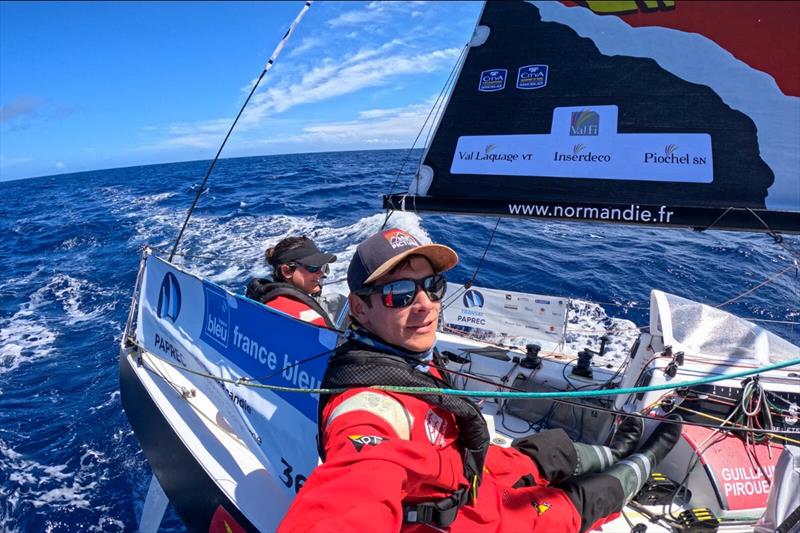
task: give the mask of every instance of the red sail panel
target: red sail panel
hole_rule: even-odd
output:
[[[712,1],[651,1],[647,2],[625,1],[579,1],[563,0],[564,5],[585,7],[596,13],[618,16],[633,27],[659,26],[704,35],[753,68],[765,72],[773,77],[783,93],[790,96],[800,96],[800,2],[770,0],[751,2],[720,0]]]

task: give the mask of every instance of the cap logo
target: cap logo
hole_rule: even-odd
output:
[[[383,236],[389,243],[393,249],[413,247],[417,247],[421,245],[411,234],[399,229],[391,229],[383,232]]]

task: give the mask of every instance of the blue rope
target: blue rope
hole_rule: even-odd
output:
[[[565,392],[524,392],[502,391],[485,391],[446,389],[433,389],[434,392],[448,395],[484,398],[506,398],[529,399],[562,398],[578,398],[612,396],[673,389],[684,388],[731,379],[736,379],[800,364],[800,358],[795,359],[755,369],[717,376],[713,376],[690,381],[657,385],[616,389],[611,389]],[[371,388],[408,393],[428,393],[432,392],[431,388],[421,387],[400,387],[378,386]],[[800,386],[800,378],[797,382]]]

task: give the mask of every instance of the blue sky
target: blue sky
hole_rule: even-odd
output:
[[[211,159],[271,52],[305,2],[27,2],[0,2],[0,180],[163,162]],[[481,7],[481,2],[336,2],[316,1],[261,85],[221,157],[286,153],[409,147],[472,31]]]

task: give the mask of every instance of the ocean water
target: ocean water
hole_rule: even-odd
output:
[[[118,376],[118,344],[128,309],[142,246],[170,248],[209,162],[189,162],[80,173],[0,183],[0,518],[1,531],[135,531],[151,473],[121,407]],[[604,225],[502,219],[474,284],[602,302],[602,306],[578,302],[571,308],[575,347],[598,336],[581,337],[593,323],[628,331],[615,342],[619,353],[635,335],[634,325],[647,325],[649,290],[653,287],[706,303],[721,304],[790,266],[791,256],[765,235],[629,228]],[[389,191],[406,151],[369,151],[242,158],[220,161],[187,229],[178,262],[231,290],[241,291],[249,276],[267,274],[262,252],[285,235],[309,234],[324,249],[337,254],[329,290],[344,292],[343,278],[357,243],[380,228],[384,219],[379,196]],[[389,224],[455,248],[463,260],[448,278],[462,283],[473,275],[497,219],[432,215],[394,214]],[[800,300],[797,272],[793,269],[762,288],[723,308],[741,316],[764,321],[764,327],[800,345]],[[170,509],[161,530],[183,531],[180,521]],[[800,240],[793,237],[786,242],[797,250]]]

